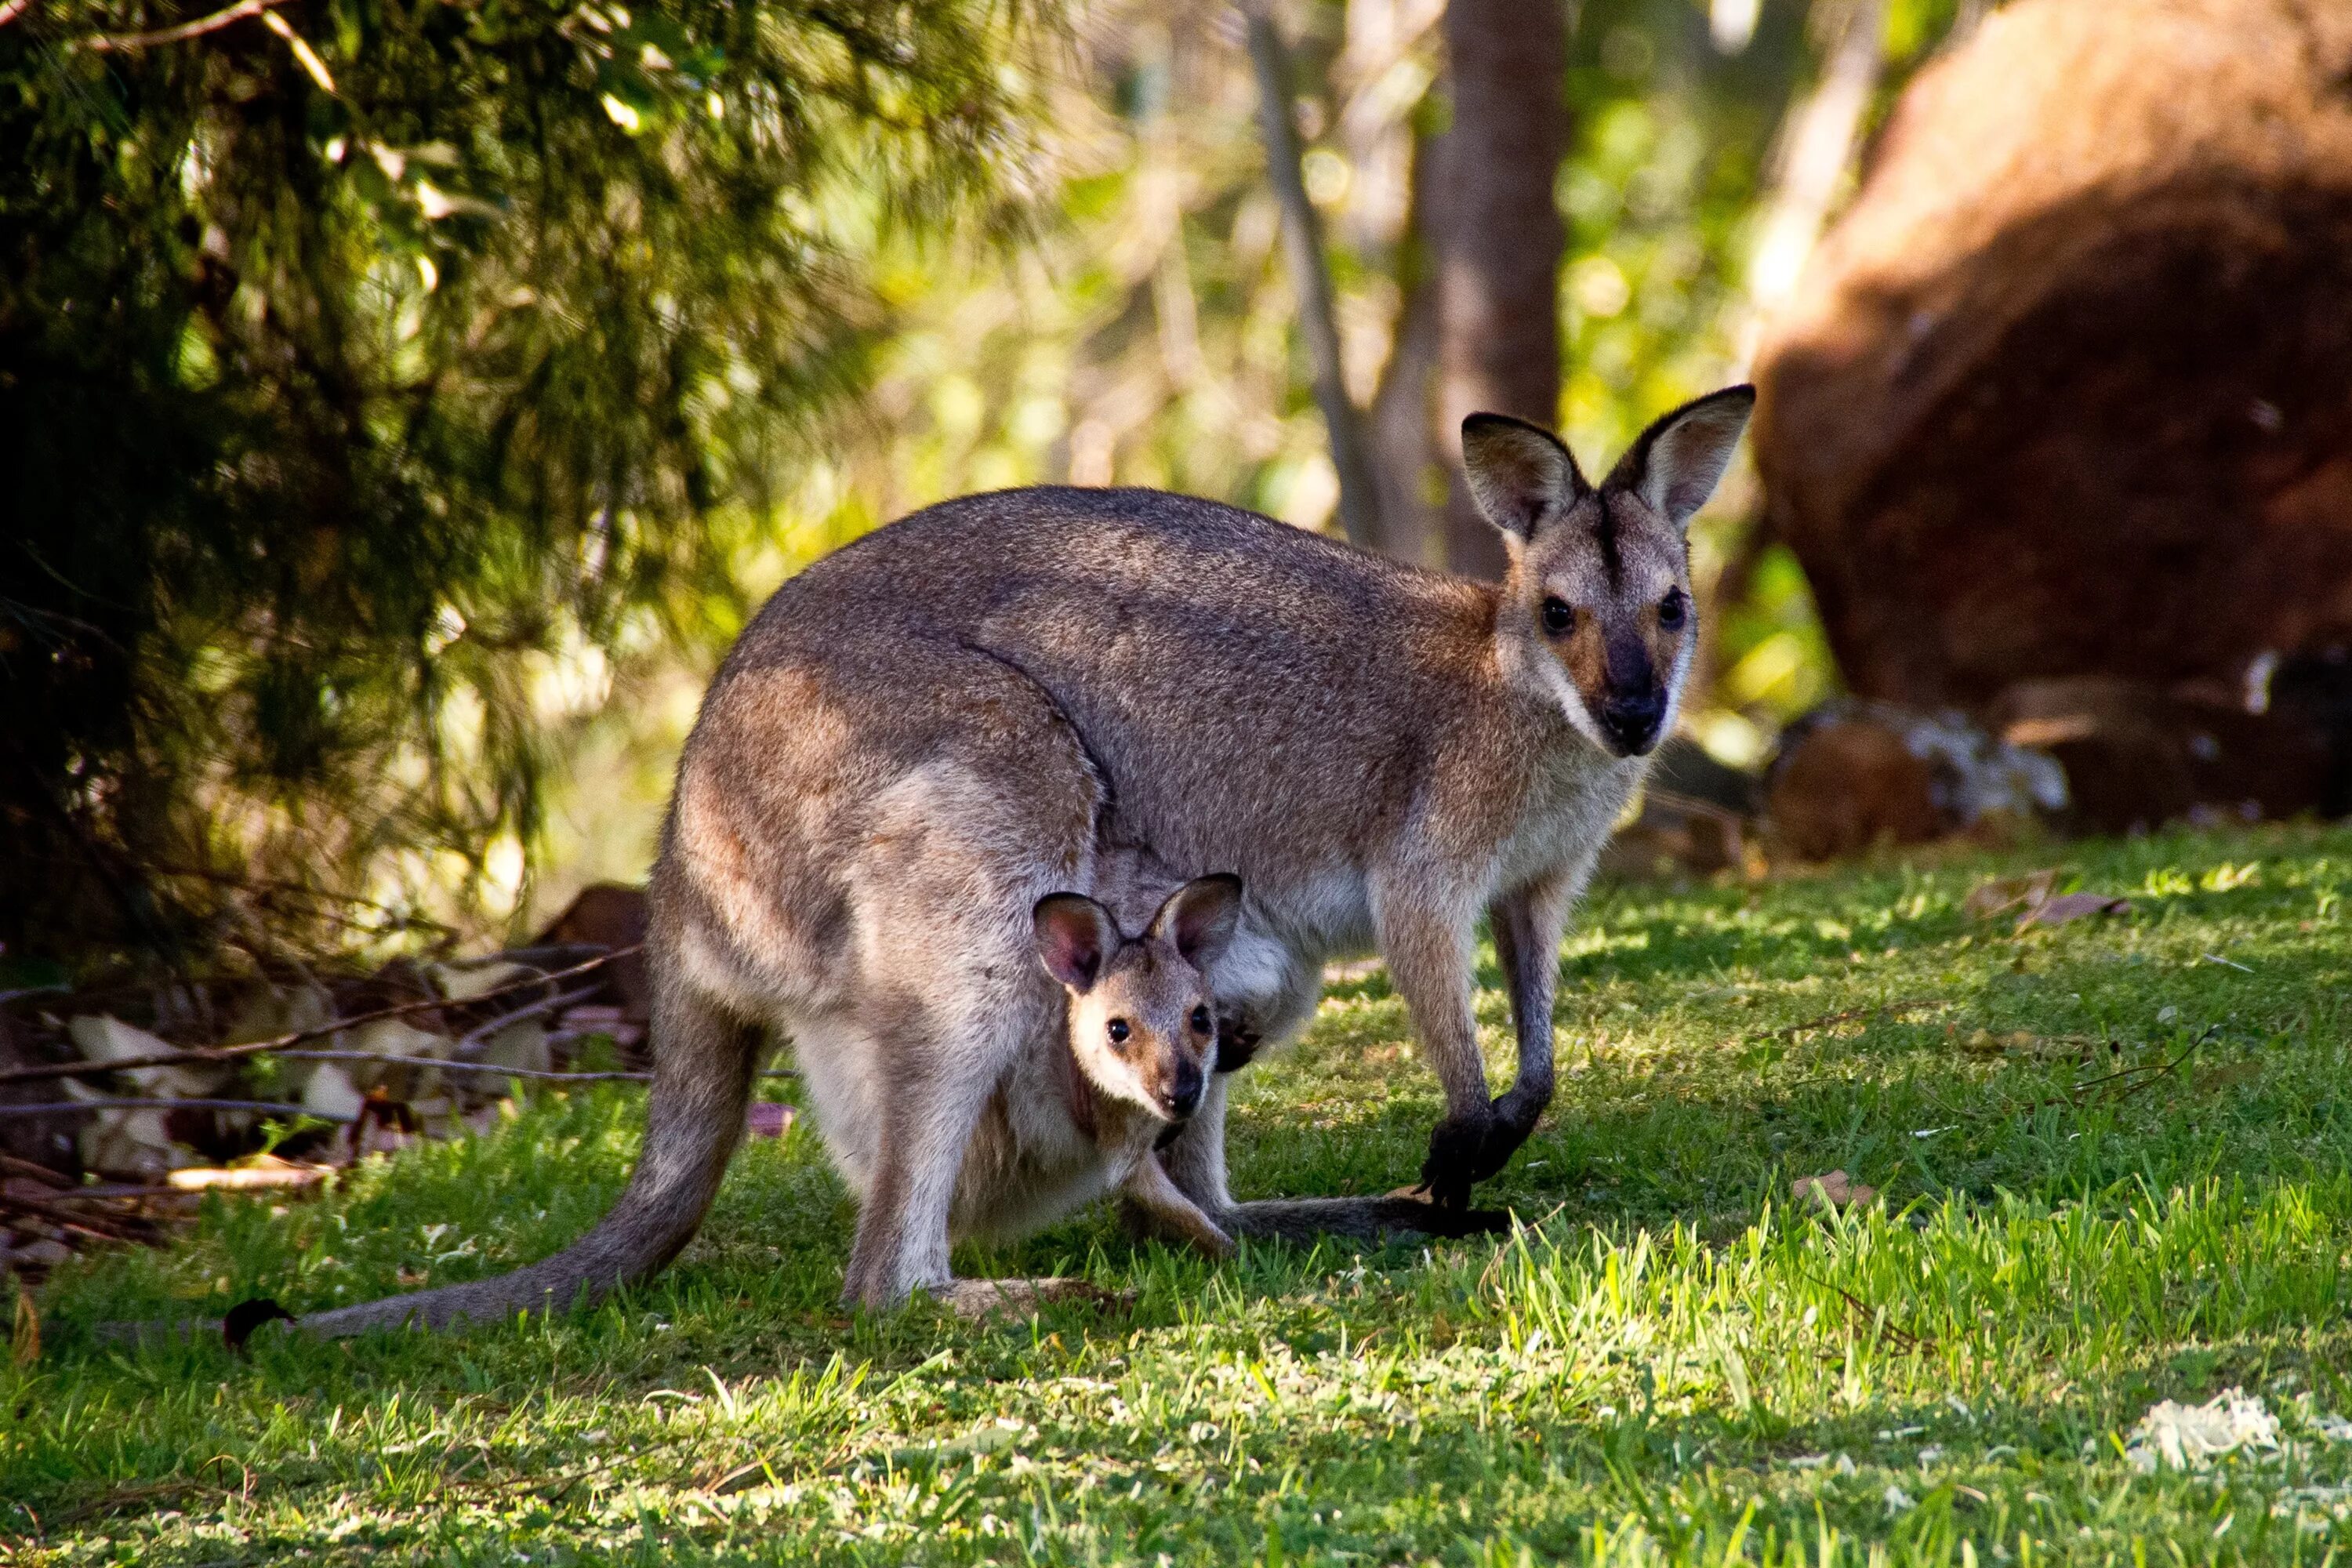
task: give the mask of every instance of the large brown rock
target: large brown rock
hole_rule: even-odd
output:
[[[1869,698],[1981,708],[2017,679],[2105,675],[2156,683],[2233,676],[2259,653],[2352,642],[2352,0],[2016,0],[1905,92],[1863,186],[1759,352],[1756,449],[1777,528],[1804,563],[1849,687]]]

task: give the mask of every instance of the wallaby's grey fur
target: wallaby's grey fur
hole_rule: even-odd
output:
[[[598,1294],[663,1267],[696,1231],[739,1139],[765,1026],[790,1036],[825,1140],[864,1197],[844,1296],[877,1307],[948,1280],[947,1224],[966,1146],[1011,1063],[1055,1026],[1065,998],[1039,984],[1030,912],[1050,892],[1089,886],[1103,845],[1141,844],[1171,866],[1238,872],[1247,888],[1240,929],[1208,978],[1219,1005],[1277,1042],[1310,1013],[1327,957],[1377,948],[1448,1101],[1422,1175],[1435,1200],[1456,1207],[1521,1144],[1550,1098],[1556,953],[1570,909],[1675,711],[1696,638],[1684,528],[1721,477],[1754,401],[1742,386],[1703,397],[1652,425],[1596,489],[1554,437],[1516,420],[1476,415],[1464,424],[1465,473],[1510,554],[1505,581],[1489,585],[1407,567],[1221,504],[1150,491],[1036,489],[959,499],[884,526],[787,582],[730,652],[688,743],[650,892],[656,1071],[644,1154],[615,1208],[573,1248],[509,1276],[315,1315],[303,1325],[320,1332],[495,1317]],[[1474,931],[1489,917],[1517,1028],[1517,1081],[1490,1103],[1472,1011]],[[1221,1078],[1164,1157],[1172,1182],[1222,1226],[1237,1210],[1225,1188]]]

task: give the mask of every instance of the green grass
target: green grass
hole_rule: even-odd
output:
[[[834,1303],[853,1215],[809,1132],[746,1152],[705,1235],[665,1279],[595,1312],[450,1340],[412,1336],[320,1346],[267,1334],[246,1362],[207,1344],[119,1351],[91,1338],[99,1321],[215,1311],[254,1291],[301,1309],[496,1269],[561,1245],[610,1201],[635,1142],[630,1090],[541,1103],[495,1136],[370,1164],[318,1204],[215,1199],[187,1244],[78,1263],[44,1292],[47,1354],[0,1377],[0,1560],[26,1563],[1113,1562],[1507,1564],[1549,1560],[2170,1563],[2246,1559],[2320,1564],[2352,1542],[2352,1445],[2321,1436],[2317,1417],[2352,1412],[2352,1113],[2345,1004],[2352,833],[2279,828],[1896,861],[1775,883],[1604,891],[1562,953],[1560,1097],[1539,1134],[1489,1192],[1527,1222],[1515,1239],[1358,1251],[1253,1247],[1226,1267],[1129,1241],[1100,1214],[959,1267],[999,1273],[1077,1272],[1139,1294],[1133,1311],[964,1326],[929,1309],[853,1321]],[[1244,1194],[1381,1191],[1413,1175],[1438,1102],[1379,976],[1334,989],[1302,1047],[1249,1073],[1234,1140]],[[2121,1442],[2154,1400],[2200,1400],[2237,1384],[2283,1420],[2285,1447],[2191,1472],[2139,1473]],[[2016,936],[1958,908],[1978,879],[2040,864],[2136,900],[2133,917]],[[1877,1208],[1839,1215],[1791,1208],[1790,1180],[1835,1167],[1883,1189]],[[1507,1060],[1507,1019],[1491,966],[1481,1006],[1496,1067]],[[1932,1005],[1807,1033],[1788,1026],[1898,1000]]]

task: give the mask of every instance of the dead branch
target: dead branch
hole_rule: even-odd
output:
[[[78,47],[96,52],[133,51],[183,41],[218,30],[244,19],[260,16],[269,7],[285,0],[239,0],[236,4],[196,20],[167,28],[140,34],[115,36],[94,36],[79,41]]]
[[[1339,515],[1349,542],[1369,549],[1381,542],[1380,492],[1359,412],[1346,390],[1329,269],[1318,216],[1305,185],[1287,48],[1266,0],[1244,0],[1247,47],[1259,90],[1259,119],[1269,174],[1282,216],[1286,248],[1298,301],[1299,327],[1308,351],[1314,396],[1326,422],[1330,453],[1339,489]]]
[[[612,950],[569,968],[507,983],[474,997],[457,1000],[435,997],[387,1006],[260,1041],[214,1047],[199,1047],[107,1061],[39,1065],[0,1071],[0,1084],[96,1076],[134,1068],[232,1062],[323,1038],[361,1025],[443,1008],[468,1006],[574,977],[640,951],[642,943]],[[500,1026],[526,1014],[502,1016]]]
[[[599,1071],[526,1069],[490,1063],[465,1062],[436,1058],[344,1050],[294,1050],[278,1053],[282,1059],[358,1062],[394,1065],[558,1082],[615,1081],[651,1081],[652,1073],[623,1070]],[[767,1069],[757,1076],[763,1078],[799,1078],[798,1069]]]
[[[313,1117],[322,1121],[350,1123],[358,1118],[284,1102],[205,1098],[93,1097],[86,1100],[38,1103],[0,1105],[0,1118],[43,1114],[58,1114],[103,1110],[233,1110]]]

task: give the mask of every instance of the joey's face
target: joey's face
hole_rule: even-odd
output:
[[[1207,977],[1230,941],[1239,917],[1241,887],[1238,878],[1221,875],[1195,879],[1171,893],[1141,936],[1124,937],[1108,909],[1084,895],[1059,892],[1039,901],[1032,914],[1040,961],[1068,994],[1067,1021],[1072,1055],[1097,1089],[1168,1121],[1181,1121],[1198,1109],[1217,1055],[1216,1006]]]
[[[1502,530],[1510,556],[1496,626],[1499,654],[1514,679],[1552,700],[1586,740],[1615,757],[1643,756],[1671,731],[1697,639],[1685,530],[1721,476],[1754,403],[1752,390],[1737,386],[1689,404],[1653,424],[1597,488],[1589,484],[1563,445],[1538,427],[1499,416],[1474,415],[1463,426],[1465,468],[1480,510]]]
[[[1071,996],[1068,1016],[1072,1051],[1088,1078],[1105,1093],[1139,1107],[1165,1121],[1189,1119],[1201,1101],[1216,1054],[1214,1007],[1203,976],[1170,946],[1146,939],[1129,940],[1112,955],[1096,985]]]

